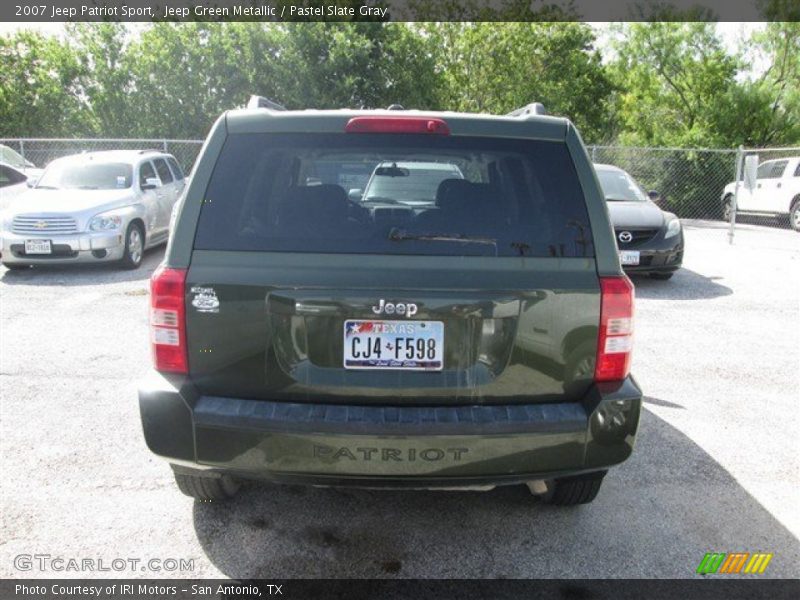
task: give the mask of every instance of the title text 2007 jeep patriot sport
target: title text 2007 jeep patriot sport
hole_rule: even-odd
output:
[[[571,123],[528,107],[506,116],[390,110],[284,111],[270,101],[226,113],[216,122],[198,158],[189,188],[180,206],[165,260],[151,280],[151,335],[155,370],[138,392],[145,438],[149,448],[172,464],[180,490],[201,500],[221,499],[234,494],[241,478],[261,478],[317,485],[430,488],[483,488],[523,482],[546,501],[563,505],[589,502],[596,496],[606,470],[631,455],[640,414],[641,392],[629,371],[632,335],[633,287],[621,269],[604,198],[581,139]],[[360,194],[369,185],[382,194]]]

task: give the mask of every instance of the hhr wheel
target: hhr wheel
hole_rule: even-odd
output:
[[[794,202],[790,211],[790,218],[789,220],[791,228],[796,231],[800,231],[800,199],[796,199]]]
[[[547,493],[542,496],[542,500],[546,503],[561,506],[569,506],[588,503],[594,500],[600,488],[606,472],[602,471],[575,476],[556,479],[551,483]]]
[[[195,475],[182,470],[175,470],[174,474],[176,483],[180,491],[186,495],[205,502],[225,500],[234,496],[240,487],[240,483],[228,475],[215,473],[211,474]]]
[[[144,234],[141,226],[137,223],[131,223],[128,227],[126,233],[124,254],[121,263],[123,268],[132,269],[136,269],[141,265],[144,249]]]

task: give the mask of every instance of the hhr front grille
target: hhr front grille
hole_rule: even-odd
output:
[[[18,234],[69,234],[77,232],[77,224],[75,219],[67,216],[61,217],[16,216],[13,220],[12,225],[12,232]]]

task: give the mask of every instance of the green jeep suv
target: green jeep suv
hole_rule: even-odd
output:
[[[205,501],[233,496],[243,478],[338,486],[487,489],[497,485],[523,483],[549,503],[565,505],[589,502],[596,496],[606,470],[632,454],[643,394],[629,373],[633,326],[633,287],[621,268],[604,198],[580,136],[569,120],[541,115],[534,106],[503,116],[394,110],[285,111],[273,103],[255,101],[252,108],[223,113],[208,136],[178,210],[165,261],[152,276],[150,326],[155,369],[140,388],[139,398],[146,445],[172,465],[180,491]]]

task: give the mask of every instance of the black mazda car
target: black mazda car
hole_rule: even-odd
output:
[[[661,210],[652,199],[658,198],[657,191],[646,194],[628,173],[614,165],[594,164],[595,169],[605,197],[613,226],[623,268],[626,272],[647,275],[653,278],[667,280],[681,267],[684,249],[684,238],[680,221],[674,214]]]

